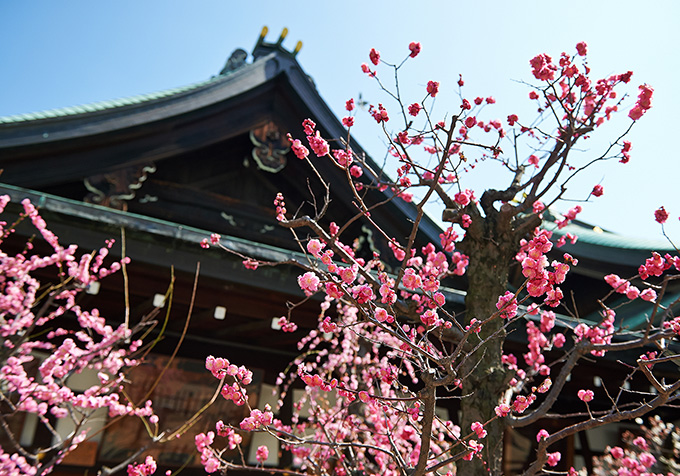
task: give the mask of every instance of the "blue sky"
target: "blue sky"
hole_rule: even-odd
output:
[[[601,227],[632,236],[661,238],[660,229],[653,220],[652,211],[664,204],[671,215],[668,231],[680,241],[679,206],[676,189],[679,169],[672,132],[680,105],[676,84],[680,70],[680,35],[677,30],[680,2],[661,0],[644,4],[636,1],[493,1],[483,2],[429,1],[424,8],[405,1],[288,2],[263,0],[252,2],[219,0],[117,0],[113,2],[74,0],[68,2],[7,0],[0,1],[0,116],[68,106],[146,93],[204,80],[219,72],[232,51],[239,46],[250,52],[263,25],[269,26],[268,41],[275,41],[284,26],[291,31],[283,44],[291,50],[299,39],[304,45],[297,59],[314,80],[323,98],[341,116],[345,100],[360,93],[371,102],[388,102],[359,68],[372,46],[380,50],[384,58],[399,61],[405,54],[410,41],[421,41],[424,52],[404,70],[402,94],[419,101],[429,79],[442,83],[435,110],[441,115],[458,107],[456,80],[461,73],[466,81],[465,97],[494,95],[498,102],[486,112],[501,119],[514,112],[530,120],[532,109],[527,98],[528,88],[519,81],[532,81],[528,60],[542,51],[556,58],[562,51],[573,52],[576,42],[585,41],[589,44],[589,63],[596,77],[634,70],[631,94],[637,95],[636,84],[649,83],[655,88],[654,108],[636,125],[629,139],[633,142],[632,161],[626,165],[609,163],[588,173],[570,192],[574,199],[583,198],[595,183],[602,183],[606,194],[593,203],[585,204],[582,218]],[[385,154],[379,131],[367,116],[359,117],[356,135],[361,144],[378,160]],[[601,132],[602,140],[589,143],[583,153],[594,155],[628,123],[624,120]],[[486,185],[498,188],[507,185],[507,177],[490,171],[471,183],[476,189]]]

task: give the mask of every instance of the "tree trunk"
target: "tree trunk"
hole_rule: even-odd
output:
[[[491,217],[476,217],[481,223],[469,228],[464,240],[459,248],[469,256],[470,263],[467,271],[468,285],[466,300],[466,325],[474,318],[483,321],[498,311],[496,305],[499,296],[506,293],[510,264],[517,250],[515,240],[508,224],[497,222],[504,217],[496,215]],[[464,380],[463,394],[468,396],[461,400],[461,425],[463,434],[469,433],[471,424],[477,421],[483,424],[495,416],[495,408],[499,403],[507,384],[506,373],[501,360],[505,332],[501,331],[467,359],[461,374],[468,377]],[[498,419],[485,426],[487,437],[477,441],[485,445],[480,458],[475,457],[471,462],[462,462],[458,469],[458,475],[502,475],[504,422]],[[484,326],[478,335],[482,341],[500,330],[503,324],[502,319],[495,319]],[[471,343],[479,342],[473,336]]]

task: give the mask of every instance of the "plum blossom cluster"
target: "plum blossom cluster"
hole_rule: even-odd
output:
[[[155,472],[157,468],[157,464],[152,456],[147,456],[144,463],[134,464],[134,463],[127,466],[127,472],[128,476],[152,476]]]
[[[636,103],[630,111],[628,115],[631,119],[636,120],[640,119],[645,113],[645,112],[651,108],[651,102],[653,93],[653,89],[649,86],[647,84],[639,86],[640,92]]]
[[[338,304],[336,309],[343,324],[332,339],[338,342],[340,351],[325,359],[297,359],[298,367],[296,374],[307,386],[305,400],[307,404],[300,402],[292,425],[281,425],[282,430],[299,435],[307,435],[317,441],[328,442],[329,435],[346,443],[351,441],[380,446],[394,442],[396,451],[412,465],[417,459],[419,436],[420,404],[409,398],[400,398],[404,390],[396,378],[398,371],[392,362],[394,356],[381,354],[378,342],[390,342],[392,348],[398,348],[398,342],[392,334],[386,332],[370,321],[361,321],[356,307]],[[460,429],[450,422],[437,421],[434,425],[433,445],[437,454],[447,446],[455,444],[451,437],[460,438]],[[380,468],[391,473],[398,468],[398,463],[387,454],[372,453],[373,458],[358,458],[365,471],[376,471]],[[309,449],[288,444],[287,448],[297,457],[301,466],[306,468]],[[313,330],[305,341],[305,350],[317,349],[324,341],[324,337]],[[325,465],[334,452],[324,444],[314,448],[324,454],[313,461]],[[360,414],[352,411],[348,404],[356,400],[362,402]],[[370,337],[375,344],[366,348],[362,343],[364,335]],[[356,447],[352,450],[365,455],[367,449],[364,445]],[[309,415],[304,413],[304,408],[308,408]]]
[[[484,448],[484,445],[480,443],[476,440],[470,439],[464,444],[469,452],[462,457],[463,461],[471,461],[473,457],[477,456],[481,458],[481,453]]]
[[[231,450],[235,449],[239,445],[241,444],[243,440],[242,436],[229,426],[225,424],[221,419],[216,424],[216,431],[218,436],[222,437],[227,438],[227,447]]]
[[[657,293],[654,289],[648,288],[641,292],[638,287],[634,286],[627,280],[621,278],[615,274],[609,274],[603,279],[618,293],[626,295],[627,298],[632,300],[638,298],[648,301],[655,301],[657,297]],[[641,269],[641,275],[645,272],[646,268],[642,264]],[[654,253],[658,256],[660,255]]]
[[[317,157],[326,157],[343,169],[347,169],[352,177],[357,178],[361,177],[363,173],[362,167],[356,165],[352,165],[354,159],[352,151],[350,147],[343,149],[335,149],[331,150],[328,143],[321,135],[320,131],[316,130],[316,123],[308,118],[303,121],[302,126],[310,146]],[[307,158],[309,154],[309,150],[303,146],[299,139],[295,139],[288,133],[288,138],[291,143],[291,147],[294,153],[298,158],[303,159]],[[279,192],[275,201],[277,212],[276,216],[278,221],[284,221],[286,212],[283,197]],[[389,116],[381,103],[377,110],[370,108],[371,113],[378,122],[389,121]],[[343,124],[349,128],[353,126],[354,122],[354,118],[350,116],[343,118]],[[350,111],[354,109],[354,99],[349,99],[346,104],[346,108]],[[355,186],[357,190],[361,190],[364,185],[360,182],[356,182]]]
[[[285,316],[283,316],[278,319],[277,323],[283,332],[295,332],[297,329],[297,325],[293,322],[289,321]]]
[[[276,217],[277,221],[285,221],[286,219],[285,215],[287,212],[284,198],[282,193],[278,192],[275,199],[274,204],[276,208]]]
[[[16,453],[11,454],[9,453],[5,453],[1,447],[0,450],[0,470],[5,474],[13,476],[34,476],[39,469],[30,463],[22,456]]]
[[[252,381],[253,373],[243,366],[236,367],[238,366],[231,364],[227,359],[211,356],[206,357],[206,369],[210,371],[216,379],[221,379],[228,375],[234,377],[244,385],[249,385]]]
[[[554,80],[557,66],[552,63],[552,58],[546,54],[540,54],[530,60],[530,62],[532,69],[532,73],[536,79],[543,81],[549,81]]]
[[[614,75],[594,81],[589,78],[590,69],[584,59],[582,66],[575,63],[575,59],[587,55],[587,46],[583,41],[576,45],[577,55],[573,56],[566,53],[562,53],[557,64],[546,54],[537,55],[530,62],[535,79],[549,84],[542,90],[530,92],[530,99],[538,100],[542,97],[545,101],[538,110],[541,112],[557,105],[568,114],[581,114],[578,122],[589,127],[598,127],[611,118],[612,113],[618,112],[620,100],[615,89],[617,85],[631,82],[632,71]],[[629,112],[629,117],[634,120],[640,119],[645,112],[650,109],[653,89],[647,85],[641,85],[637,102]],[[622,162],[627,162],[629,158],[626,149]]]
[[[632,476],[664,474],[664,475],[677,474],[680,470],[678,459],[680,452],[680,429],[671,423],[663,421],[659,416],[651,416],[646,424],[642,425],[634,432],[626,431],[622,437],[623,442],[622,446],[607,447],[604,456],[594,460],[595,471],[606,472]]]
[[[195,436],[195,445],[197,450],[201,456],[201,462],[208,474],[213,473],[220,468],[220,461],[216,453],[211,446],[214,442],[215,434],[212,430],[206,433],[200,433]]]
[[[557,59],[542,53],[530,61],[533,76],[541,83],[528,93],[542,115],[551,116],[555,125],[551,131],[513,113],[490,119],[482,115],[496,101],[493,96],[461,97],[460,110],[445,120],[436,119],[428,106],[440,92],[440,82],[428,80],[420,98],[405,100],[395,94],[401,110],[391,116],[384,104],[370,105],[368,113],[386,134],[388,153],[396,162],[394,180],[382,176],[349,149],[331,151],[310,118],[302,123],[310,148],[318,157],[327,157],[346,177],[357,213],[345,224],[328,223],[322,213],[310,220],[307,238],[294,237],[305,248],[308,260],[296,280],[306,299],[316,294],[322,299],[318,321],[297,344],[301,354],[278,379],[281,403],[293,386],[304,387],[304,395],[294,403],[291,421],[286,424],[257,409],[241,422],[241,430],[280,433],[283,449],[291,452],[302,471],[326,472],[345,476],[359,471],[365,474],[405,474],[420,464],[445,474],[444,462],[486,460],[492,447],[490,425],[535,418],[552,398],[563,390],[564,375],[551,378],[551,370],[572,364],[559,349],[565,347],[571,326],[574,343],[566,354],[603,356],[616,331],[614,310],[604,307],[599,322],[570,321],[556,316],[558,305],[570,309],[560,288],[577,260],[567,253],[556,259],[556,248],[579,239],[571,233],[535,228],[545,212],[549,189],[540,190],[542,177],[578,172],[563,146],[587,137],[623,106],[618,87],[631,81],[632,72],[591,79],[585,42],[579,42],[573,54],[562,53]],[[499,336],[506,327],[514,326],[524,318],[528,345],[521,355],[503,354],[499,363],[509,370],[493,413],[463,425],[471,430],[466,437],[451,420],[425,421],[429,402],[423,396],[437,384],[456,397],[477,399],[465,372],[480,364],[462,350],[466,344],[483,348],[493,325]],[[506,225],[522,230],[513,235],[513,250],[524,280],[515,293],[502,289],[486,303],[491,315],[461,318],[452,312],[441,281],[473,271],[481,265],[458,250],[476,250],[475,240],[494,243],[500,236],[491,217],[500,221],[505,213],[513,217]],[[410,202],[416,186],[443,200],[451,226],[440,234],[440,243],[423,244],[415,223],[411,237],[382,229],[369,194],[384,191],[386,203],[398,197]],[[488,190],[478,198],[461,180],[483,161],[497,162],[515,174],[517,185],[503,191]],[[618,294],[654,301],[658,300],[652,286],[644,292],[613,274],[606,279]],[[372,257],[358,239],[345,244],[348,225],[364,222],[382,242],[370,241]],[[656,277],[679,262],[655,253],[640,269],[640,278]],[[505,154],[499,144],[528,139],[534,152],[523,160]],[[361,69],[375,80],[381,68],[392,67],[374,47]],[[630,115],[635,121],[651,107],[652,89],[644,85]],[[611,146],[622,150],[607,154],[627,163],[632,145],[621,137]],[[576,205],[550,226],[563,230],[583,209]],[[219,451],[205,452],[206,469],[226,468]],[[559,465],[563,455],[541,449],[540,461],[551,467]],[[235,381],[224,396],[245,402],[243,387]],[[290,137],[294,155],[305,159],[310,151]],[[582,389],[575,395],[586,405],[596,397],[592,390]],[[483,132],[493,134],[494,145],[481,144],[475,137]],[[298,330],[288,317],[278,320],[283,331]],[[539,446],[556,437],[543,430],[536,435]],[[422,48],[411,42],[406,60],[417,56]],[[668,328],[680,334],[679,318],[665,322]],[[258,448],[256,458],[261,465],[269,454]],[[598,183],[590,194],[599,198],[605,191]],[[355,123],[352,114],[342,120],[348,130]],[[422,430],[431,422],[431,436],[423,437]],[[351,113],[356,108],[352,99],[344,107]],[[280,221],[285,220],[285,211],[276,210]],[[405,124],[388,130],[400,118]],[[275,206],[284,207],[282,196]],[[415,158],[424,152],[424,162]],[[461,75],[457,85],[465,86]],[[495,232],[480,232],[487,227]]]
[[[534,372],[544,376],[550,375],[551,371],[549,366],[545,365],[545,356],[543,352],[555,348],[562,348],[567,339],[563,334],[558,332],[549,337],[550,333],[553,329],[556,319],[554,312],[550,311],[542,311],[540,317],[540,325],[538,326],[532,321],[527,321],[526,328],[528,339],[528,352],[523,355],[525,362]]]
[[[580,342],[584,340],[590,341],[591,344],[598,345],[610,344],[616,329],[614,324],[616,315],[615,311],[607,308],[602,313],[602,319],[598,324],[590,326],[585,323],[578,324],[574,329],[575,341]],[[592,350],[590,354],[600,357],[605,356],[606,350]]]
[[[306,373],[303,366],[298,366],[298,374],[303,382],[310,387],[317,387],[323,390],[328,391],[335,389],[338,383],[337,379],[333,378],[329,383],[325,382],[321,376],[317,374],[313,375]]]
[[[535,402],[539,394],[543,394],[549,391],[552,386],[552,380],[549,378],[545,378],[538,387],[531,387],[531,391],[528,395],[520,394],[516,394],[512,400],[506,400],[507,403],[501,403],[495,407],[494,411],[497,417],[502,418],[507,416],[513,412],[516,414],[522,414]],[[516,358],[510,354],[504,357],[504,362],[509,363],[510,368],[517,370],[516,362]],[[517,385],[517,379],[513,379],[510,385]],[[517,375],[526,375],[523,371],[519,370]],[[543,434],[539,432],[539,436]]]
[[[310,239],[307,244],[307,251],[325,266],[325,270],[308,271],[297,277],[301,289],[307,296],[323,290],[329,300],[340,299],[346,296],[351,297],[358,304],[376,303],[372,313],[377,321],[383,323],[394,323],[394,314],[388,308],[395,303],[399,295],[416,303],[421,322],[428,328],[443,326],[450,327],[451,323],[444,320],[438,314],[437,309],[443,307],[446,301],[444,294],[439,291],[440,279],[451,274],[462,275],[467,264],[465,256],[455,252],[451,260],[444,252],[436,250],[435,246],[431,243],[421,249],[422,255],[415,254],[403,264],[407,265],[401,278],[401,284],[405,290],[399,291],[396,287],[396,280],[385,273],[378,273],[380,284],[376,293],[373,287],[365,281],[365,277],[359,271],[361,267],[368,273],[377,261],[366,263],[358,257],[352,266],[337,265],[333,260],[334,252],[328,248],[324,251],[326,244],[317,239]],[[397,260],[402,261],[406,258],[406,252],[392,240],[389,244]],[[338,243],[353,259],[354,255],[353,250]],[[330,322],[323,325],[330,329]]]
[[[390,121],[389,120],[389,115],[383,104],[378,104],[378,106],[376,109],[372,104],[369,108],[369,113],[378,124]]]
[[[349,468],[360,467],[369,472],[384,470],[391,474],[399,468],[399,462],[386,453],[375,453],[369,448],[383,446],[393,441],[400,458],[412,465],[417,461],[422,417],[421,404],[408,394],[398,380],[400,370],[393,354],[381,352],[379,342],[388,342],[393,349],[399,348],[399,341],[394,334],[383,330],[375,322],[361,319],[358,307],[341,304],[338,299],[327,297],[322,308],[319,326],[300,341],[303,354],[293,362],[297,367],[295,374],[279,376],[281,399],[295,379],[300,379],[305,386],[305,395],[293,405],[294,414],[290,425],[273,418],[272,409],[254,410],[241,422],[240,428],[245,431],[257,431],[267,427],[267,431],[275,433],[279,431],[288,436],[281,441],[282,449],[292,452],[296,463],[303,468],[320,465],[337,474],[349,474]],[[433,451],[439,454],[455,446],[468,449],[475,455],[484,447],[473,440],[461,440],[460,428],[449,421],[436,420],[433,429]],[[219,453],[209,432],[197,442],[207,471],[215,470]],[[358,443],[352,450],[360,459],[347,460],[348,470],[338,470],[333,445],[338,444],[344,445]],[[335,300],[337,318],[342,325],[331,327],[330,316],[324,316]],[[323,257],[325,245],[309,241],[307,245],[309,252]],[[326,349],[329,342],[336,345],[339,352],[328,354]],[[348,271],[346,280],[354,283],[358,277]],[[415,369],[409,362],[404,367],[416,378]],[[368,335],[375,344],[366,347],[363,343]],[[263,449],[257,462],[263,463],[267,456]],[[323,329],[334,331],[331,337],[322,333]],[[477,428],[475,435],[484,435],[484,428]],[[361,401],[361,407],[349,406],[354,401]],[[304,443],[310,441],[321,443],[312,447]],[[306,358],[317,354],[328,358]],[[312,448],[315,454],[313,460],[309,459]],[[224,468],[227,463],[222,460],[220,468]]]
[[[600,460],[599,465],[603,466],[607,466],[620,475],[631,476],[642,476],[658,474],[663,474],[652,471],[656,468],[657,462],[657,458],[650,452],[647,440],[642,437],[636,437],[626,436],[630,443],[629,447],[625,449],[619,446],[607,447],[606,453],[605,457]],[[666,474],[675,474],[669,472]]]
[[[293,139],[290,133],[287,136],[291,144],[291,148],[298,159],[303,160],[307,158],[309,154],[309,150],[305,147],[299,139]]]
[[[303,128],[304,130],[311,148],[318,157],[322,157],[329,154],[330,148],[327,141],[322,138],[319,131],[315,131],[316,125],[311,119],[305,119],[303,122]]]
[[[333,149],[332,154],[335,160],[340,167],[345,168],[349,167],[352,164],[353,160],[352,152],[350,148],[345,150],[341,149]]]
[[[561,454],[562,453],[558,452],[547,453],[547,461],[548,465],[552,467],[557,466],[557,465],[561,459]]]
[[[508,291],[504,295],[499,297],[498,302],[495,304],[500,313],[500,317],[504,319],[511,319],[517,315],[518,304],[514,294]]]
[[[521,248],[516,258],[521,264],[523,274],[527,279],[526,291],[532,297],[545,296],[544,303],[552,308],[559,305],[563,295],[562,291],[557,285],[563,283],[570,268],[567,263],[554,260],[550,265],[553,269],[548,269],[549,261],[546,255],[554,246],[550,240],[552,233],[546,229],[537,230],[532,240],[522,240],[520,244]]]
[[[243,419],[240,424],[241,429],[247,431],[253,431],[260,428],[265,427],[273,423],[273,413],[271,412],[271,408],[267,405],[264,412],[257,409],[251,410],[250,416]]]
[[[485,438],[487,436],[487,432],[484,428],[483,424],[477,421],[471,424],[471,430],[474,431],[479,439]]]
[[[219,245],[221,239],[220,235],[216,233],[212,233],[209,238],[205,238],[200,242],[200,246],[205,249],[208,249],[211,245],[215,246]]]
[[[35,415],[40,423],[59,441],[50,451],[51,456],[42,459],[38,454],[48,449],[39,449],[34,454],[27,452],[20,454],[0,453],[0,473],[5,474],[33,474],[50,472],[66,453],[88,436],[88,420],[98,409],[105,409],[111,417],[131,415],[157,422],[150,400],[139,407],[127,400],[121,386],[128,370],[139,364],[136,354],[143,342],[133,336],[140,329],[123,324],[111,326],[97,309],[84,309],[79,303],[79,295],[99,280],[119,270],[128,260],[115,261],[106,266],[105,262],[114,243],[110,240],[99,251],[80,255],[76,245],[64,247],[47,225],[34,205],[28,200],[23,200],[20,220],[29,220],[52,250],[44,255],[33,252],[33,242],[27,243],[23,252],[13,255],[0,250],[0,334],[4,349],[0,356],[0,397],[9,413],[24,412]],[[100,381],[81,392],[74,392],[68,385],[69,376],[93,371]],[[75,430],[69,437],[60,439],[47,418],[70,420]],[[37,271],[45,272],[54,269],[54,282],[49,287],[34,276]],[[16,231],[3,228],[0,246],[10,239]],[[10,198],[4,195],[0,200],[0,213],[8,205]],[[68,323],[73,320],[78,324],[75,328]],[[139,471],[148,471],[141,465]]]
[[[246,403],[247,399],[247,395],[245,387],[251,384],[253,376],[252,372],[243,366],[237,366],[231,363],[227,359],[211,356],[206,357],[206,369],[209,370],[216,379],[223,380],[228,376],[232,377],[231,382],[225,382],[221,390],[221,395],[227,400],[229,400],[240,406]]]
[[[241,451],[240,446],[243,441],[243,437],[232,428],[220,420],[216,424],[215,431],[211,431],[200,433],[195,436],[195,446],[201,457],[201,462],[207,473],[213,473],[224,467],[224,462],[221,458],[223,452],[213,449],[216,433],[218,437],[226,438],[226,448],[232,450],[237,448]],[[241,431],[255,431],[263,427],[271,425],[273,421],[273,415],[269,406],[267,405],[264,412],[257,409],[251,410],[250,416],[243,419],[240,424]],[[257,449],[257,460],[261,463],[267,459],[268,455],[268,450],[266,446],[262,446]]]
[[[559,229],[562,229],[572,221],[575,220],[577,215],[582,211],[582,208],[579,204],[571,209],[564,215],[562,220],[557,221],[556,223]],[[599,193],[599,190],[596,190],[596,193]]]

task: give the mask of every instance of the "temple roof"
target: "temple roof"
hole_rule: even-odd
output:
[[[266,43],[262,35],[253,49],[251,62],[244,50],[236,49],[220,74],[203,81],[154,93],[37,113],[0,117],[0,166],[4,171],[0,181],[21,188],[78,200],[85,195],[83,184],[107,174],[135,173],[141,190],[128,210],[172,222],[207,229],[208,216],[201,222],[187,204],[213,211],[228,205],[240,212],[248,209],[250,218],[264,210],[261,203],[239,195],[238,187],[247,187],[241,178],[249,177],[269,209],[277,188],[288,187],[287,200],[300,190],[302,164],[289,152],[286,173],[268,170],[260,163],[242,166],[243,157],[253,151],[252,132],[271,123],[282,136],[286,146],[285,132],[302,137],[301,119],[312,117],[324,137],[347,137],[347,131],[319,94],[313,82],[296,60],[297,48],[291,52],[281,46],[283,35],[277,43]],[[389,201],[384,208],[386,229],[391,236],[402,237],[417,212],[412,204],[397,199]],[[440,229],[430,218],[421,221],[422,237],[437,242]],[[319,159],[315,165],[337,185],[343,179],[331,164]],[[337,204],[345,204],[345,213],[355,213],[349,196],[342,195],[341,187],[334,184]],[[352,138],[349,146],[378,173],[380,168]],[[151,203],[139,204],[144,192],[160,199],[153,211]],[[392,196],[392,191],[368,190],[379,202]],[[165,215],[169,203],[177,212],[174,216]],[[225,225],[218,212],[214,223]],[[217,227],[216,231],[226,235],[231,231]],[[234,212],[226,210],[229,218]]]
[[[0,167],[4,169],[2,181],[22,188],[53,193],[55,182],[63,187],[94,174],[150,163],[156,164],[192,150],[204,150],[243,135],[274,113],[295,136],[301,117],[313,117],[325,137],[344,137],[347,131],[321,97],[314,84],[296,60],[297,49],[291,53],[280,46],[284,35],[275,43],[266,43],[262,34],[253,51],[251,62],[247,62],[247,52],[236,49],[219,75],[189,85],[121,99],[28,114],[0,117]],[[558,237],[570,233],[579,236],[576,243],[568,243],[558,251],[571,253],[583,261],[577,272],[596,277],[601,275],[604,264],[637,268],[654,250],[662,253],[674,250],[670,244],[661,240],[635,239],[602,230],[584,223],[576,221],[554,232]],[[415,207],[398,199],[390,202],[386,214],[394,224],[393,230],[401,230],[397,223],[414,216]],[[440,230],[433,220],[424,219],[422,230],[429,240],[437,242]],[[365,153],[360,145],[352,141],[352,149],[359,154]],[[376,171],[381,168],[366,155],[367,161]],[[168,219],[171,224],[178,220]]]
[[[123,108],[127,114],[135,111],[152,107],[161,109],[157,117],[181,112],[180,110],[162,107],[187,95],[218,86],[228,86],[225,96],[236,94],[266,81],[284,69],[296,66],[302,72],[295,58],[301,46],[301,41],[291,53],[282,47],[282,42],[287,34],[287,28],[283,31],[277,43],[268,43],[263,40],[268,30],[265,26],[252,53],[253,62],[246,63],[248,54],[239,47],[234,51],[219,75],[187,85],[115,99],[59,108],[5,116],[0,116],[0,128],[4,124],[22,123],[84,115],[91,120],[95,113]],[[272,67],[270,62],[273,58],[289,60],[280,68]],[[192,108],[201,107],[206,101],[195,100],[190,103]],[[58,138],[45,137],[51,141]],[[125,122],[118,125],[124,128]],[[267,72],[262,70],[268,66]],[[214,101],[215,97],[207,98]]]
[[[292,157],[282,174],[247,166],[239,169],[244,152],[250,153],[253,146],[247,134],[269,120],[277,123],[282,131],[301,137],[301,118],[312,117],[325,137],[345,137],[347,132],[296,60],[295,53],[259,39],[249,64],[244,50],[236,50],[219,75],[185,86],[114,100],[29,114],[0,117],[0,168],[5,169],[0,179],[0,193],[10,194],[14,201],[30,197],[68,236],[87,241],[83,246],[97,247],[96,243],[123,226],[129,230],[130,252],[142,261],[159,267],[171,263],[181,271],[190,273],[199,249],[198,243],[214,231],[221,233],[226,248],[270,262],[305,257],[282,245],[273,231],[262,231],[275,224],[272,214],[257,222],[259,210],[238,189],[210,188],[212,181],[225,178],[241,184],[248,173],[261,196],[271,192],[267,185],[299,187],[303,163]],[[653,251],[665,252],[673,249],[666,241],[632,239],[577,221],[553,232],[559,237],[570,233],[579,237],[575,244],[568,242],[555,253],[569,252],[581,261],[572,271],[574,293],[580,297],[581,318],[592,321],[599,319],[595,298],[610,291],[602,276],[613,271],[628,278]],[[157,197],[158,203],[132,203],[125,212],[76,199],[74,185],[96,175],[146,167],[149,163],[160,170],[145,181],[141,190]],[[301,293],[290,270],[283,269],[265,278],[248,271],[232,256],[226,267],[224,259],[205,259],[201,273],[214,280],[238,282],[258,290],[276,283],[276,290],[294,295]],[[416,212],[414,205],[396,198],[374,212],[390,236],[404,237]],[[642,327],[649,312],[649,303],[639,301],[620,310],[618,323],[631,329]],[[441,230],[432,219],[423,218],[420,239],[438,243]],[[466,289],[458,281],[444,290],[450,303],[462,306]],[[344,179],[327,161],[319,160],[315,163],[333,184]],[[339,186],[335,202],[353,213],[351,196],[343,195]],[[350,145],[376,171],[381,169],[354,140]],[[669,287],[665,305],[677,300],[680,290]],[[191,176],[198,167],[220,166],[202,176]],[[566,326],[573,321],[570,316],[559,316]],[[266,197],[270,210],[273,197]],[[173,207],[178,213],[165,213]]]
[[[344,130],[337,119],[320,97],[311,79],[303,71],[296,59],[301,43],[291,53],[281,46],[288,30],[284,30],[276,43],[268,43],[264,41],[267,31],[265,26],[252,53],[252,62],[246,62],[247,54],[243,49],[236,49],[219,75],[187,85],[139,95],[81,105],[23,114],[0,117],[0,152],[17,147],[45,144],[55,141],[74,139],[120,130],[184,115],[232,98],[245,92],[253,90],[280,75],[285,75],[295,90],[313,111],[313,117],[325,127],[330,137],[340,137],[344,135]],[[637,262],[652,250],[661,252],[672,251],[673,247],[667,241],[635,238],[605,231],[581,222],[574,222],[563,229],[553,231],[559,236],[569,233],[577,235],[580,239],[575,245],[567,244],[563,250],[619,263],[624,255]],[[5,166],[6,174],[11,174],[11,168]],[[352,144],[355,150],[360,149],[357,144]],[[28,183],[19,184],[31,187]]]
[[[47,119],[90,113],[127,106],[136,105],[143,103],[173,96],[202,87],[217,81],[220,77],[214,77],[209,79],[184,86],[172,88],[150,93],[135,95],[117,99],[102,101],[67,107],[39,111],[35,112],[4,116],[0,116],[0,124],[17,123]]]
[[[252,63],[242,65],[239,69],[188,85],[130,97],[32,113],[0,117],[0,149],[78,138],[115,131],[168,119],[196,111],[255,89],[280,74],[286,74],[299,92],[309,95],[313,86],[307,87],[310,82],[295,60],[279,53],[273,52],[256,58]]]
[[[634,238],[604,230],[598,227],[579,221],[574,221],[561,229],[557,229],[556,225],[546,222],[543,227],[552,231],[555,236],[560,237],[569,233],[578,237],[576,243],[572,244],[568,241],[560,250],[574,254],[584,258],[592,258],[602,262],[620,264],[626,264],[637,267],[650,257],[650,253],[654,251],[662,254],[676,250],[671,243],[665,240],[646,238]]]

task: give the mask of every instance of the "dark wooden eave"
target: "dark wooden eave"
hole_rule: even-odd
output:
[[[54,185],[76,183],[91,175],[149,163],[155,163],[218,144],[245,134],[255,126],[269,120],[277,121],[284,133],[290,131],[295,137],[302,137],[301,120],[307,117],[313,118],[325,137],[345,137],[347,132],[319,94],[310,78],[306,75],[293,56],[274,51],[257,57],[252,63],[226,75],[214,78],[188,90],[151,100],[77,114],[65,114],[27,121],[0,122],[0,168],[4,169],[1,182],[35,190],[49,191]],[[402,240],[408,232],[409,223],[415,216],[415,207],[397,198],[383,208],[387,233]],[[421,235],[424,240],[438,242],[439,227],[426,216],[421,223]],[[320,168],[332,179],[343,179],[336,168],[322,162]],[[381,170],[353,140],[351,144],[354,151],[367,157],[367,163],[375,170]],[[376,202],[390,196],[389,190],[383,193],[371,192]],[[352,197],[336,197],[350,209]]]

